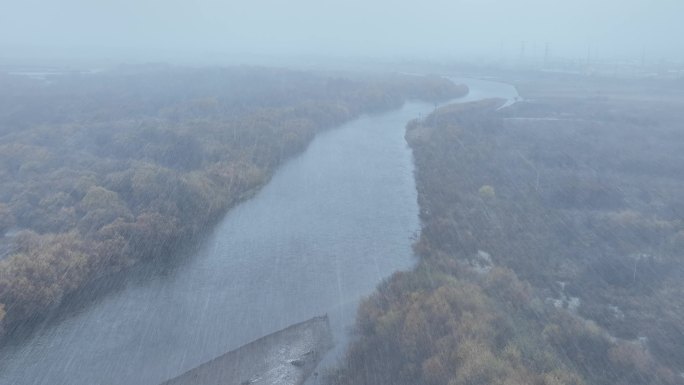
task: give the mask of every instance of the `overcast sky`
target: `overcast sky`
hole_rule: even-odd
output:
[[[180,54],[223,53],[244,54],[301,54],[385,56],[412,56],[519,55],[523,40],[527,56],[542,55],[547,42],[553,56],[586,57],[589,50],[597,57],[624,55],[640,57],[643,50],[651,58],[684,58],[684,0],[425,0],[417,1],[395,0],[244,0],[0,0],[0,43],[5,55],[24,49],[88,53],[107,52],[114,56],[118,52],[139,52],[148,56],[160,52],[175,52]]]

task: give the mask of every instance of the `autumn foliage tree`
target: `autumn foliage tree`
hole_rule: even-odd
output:
[[[465,90],[442,78],[393,75],[345,76],[260,68],[189,69],[166,66],[125,67],[89,76],[63,75],[46,84],[10,76],[0,76],[0,173],[0,242],[14,244],[16,252],[0,261],[0,321],[8,331],[17,325],[46,315],[69,294],[103,275],[110,274],[143,261],[167,262],[180,246],[192,241],[220,218],[232,206],[250,196],[269,179],[279,164],[305,149],[316,133],[364,114],[398,107],[409,98],[441,100],[464,94]],[[12,228],[22,231],[16,238],[1,237]]]

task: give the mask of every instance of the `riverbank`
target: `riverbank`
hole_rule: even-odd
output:
[[[282,164],[265,185],[252,198],[232,208],[198,247],[170,263],[142,264],[121,274],[103,279],[113,290],[97,298],[79,294],[70,299],[69,311],[64,314],[57,311],[55,322],[44,323],[24,340],[1,348],[0,382],[27,384],[45,381],[55,384],[83,385],[97,383],[136,385],[158,383],[262,336],[317,314],[328,313],[338,343],[346,335],[345,330],[352,322],[359,299],[370,293],[380,280],[391,272],[412,266],[411,237],[418,229],[416,194],[411,157],[403,137],[405,122],[434,110],[434,103],[408,102],[396,110],[366,115],[336,128],[319,132],[301,154]]]
[[[25,229],[15,237],[13,254],[0,261],[0,330],[10,331],[19,325],[38,322],[60,305],[64,297],[96,279],[126,269],[142,261],[166,260],[182,245],[193,242],[237,204],[261,189],[281,163],[304,150],[317,133],[364,114],[399,107],[406,99],[423,98],[428,100],[453,97],[464,91],[442,79],[388,76],[344,78],[267,69],[224,69],[196,70],[167,67],[127,67],[114,71],[82,76],[53,77],[49,84],[7,75],[2,77],[4,110],[0,112],[3,134],[0,203],[0,225]]]
[[[330,384],[470,384],[474,383],[553,384],[681,384],[681,356],[674,346],[681,346],[681,300],[671,296],[682,286],[675,277],[681,276],[681,223],[675,216],[682,179],[672,170],[681,168],[679,155],[681,109],[670,103],[630,103],[621,98],[584,99],[572,96],[549,98],[531,89],[550,90],[530,80],[522,96],[527,101],[499,111],[502,101],[492,100],[441,108],[429,116],[408,125],[406,136],[415,156],[422,231],[415,249],[421,260],[414,270],[396,273],[359,307],[355,337],[342,367],[329,375]],[[647,140],[655,153],[640,146]]]
[[[164,382],[160,385],[243,385],[259,382],[270,385],[302,385],[311,375],[322,358],[333,347],[333,335],[327,315],[313,318],[268,335],[205,363],[177,377]]]

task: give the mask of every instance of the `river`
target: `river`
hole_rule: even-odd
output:
[[[0,384],[31,385],[157,384],[263,335],[316,315],[328,313],[339,341],[344,341],[345,331],[352,323],[359,300],[371,293],[378,283],[394,271],[410,268],[414,262],[411,245],[420,228],[411,152],[404,139],[404,127],[409,120],[430,113],[435,107],[430,104],[412,102],[395,111],[361,117],[338,128],[318,134],[304,153],[287,162],[253,198],[232,209],[198,248],[169,268],[143,268],[105,280],[100,286],[111,286],[106,295],[93,296],[87,291],[72,298],[69,304],[27,337],[0,349]],[[515,89],[507,84],[471,79],[454,79],[471,87],[469,95],[456,101],[463,102],[498,96],[513,102],[517,97]]]

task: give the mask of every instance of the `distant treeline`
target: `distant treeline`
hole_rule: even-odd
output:
[[[7,231],[17,234],[1,240],[12,245],[12,254],[0,261],[0,325],[6,330],[41,316],[60,304],[64,296],[103,275],[121,270],[142,261],[164,260],[181,245],[201,234],[230,208],[265,183],[279,164],[294,154],[302,152],[317,132],[365,114],[399,107],[406,99],[443,100],[462,95],[466,90],[438,77],[333,75],[260,68],[187,69],[161,66],[125,67],[103,73],[62,75],[41,81],[0,74],[0,237]]]
[[[355,337],[342,366],[330,374],[327,383],[338,385],[438,385],[683,384],[684,358],[684,209],[684,140],[682,104],[641,103],[632,101],[570,99],[528,102],[496,112],[501,101],[495,100],[445,107],[408,126],[406,137],[414,152],[422,232],[414,247],[421,260],[413,271],[394,274],[359,309]]]

